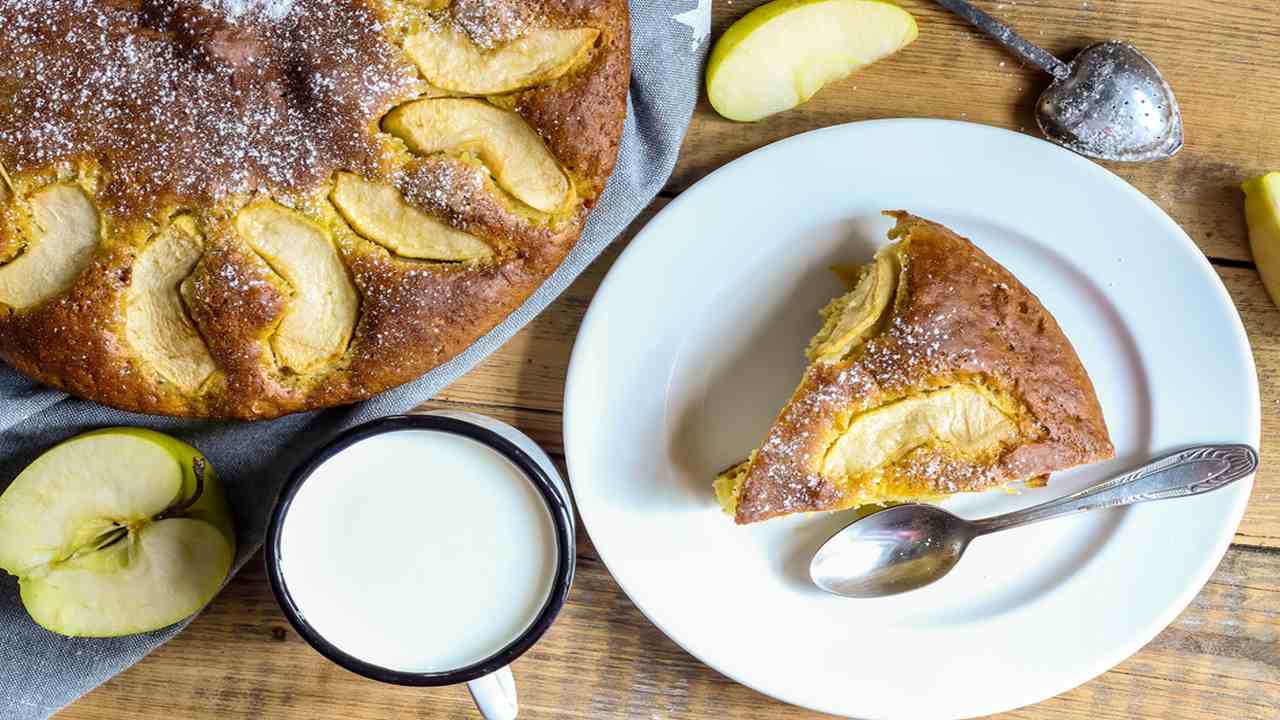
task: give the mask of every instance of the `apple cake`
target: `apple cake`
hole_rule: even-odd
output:
[[[748,460],[723,472],[714,483],[721,506],[741,525],[799,512],[838,510],[866,505],[935,500],[955,493],[979,491],[1020,482],[1043,484],[1051,472],[1112,457],[1114,451],[1092,383],[1068,339],[1042,303],[1007,270],[966,239],[940,225],[899,211],[889,244],[851,280],[852,289],[823,309],[824,324],[806,350],[810,363],[794,395]]]
[[[629,74],[628,8],[623,0],[0,0],[0,357],[32,379],[125,410],[180,416],[256,419],[357,401],[417,377],[454,356],[516,309],[567,256],[614,167],[625,116]]]

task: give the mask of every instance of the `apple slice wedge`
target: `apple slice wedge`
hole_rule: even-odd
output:
[[[191,215],[181,215],[172,219],[137,257],[126,297],[125,316],[126,337],[129,343],[162,378],[187,392],[195,393],[216,370],[217,366],[205,342],[187,315],[180,293],[180,285],[192,272],[204,253],[204,238]]]
[[[440,98],[406,103],[387,114],[381,123],[385,131],[403,140],[410,151],[423,156],[443,152],[455,154],[473,153],[490,171],[499,186],[521,202],[538,211],[549,214],[562,211],[570,199],[571,185],[555,156],[550,152],[537,132],[518,114],[478,99]]]
[[[237,232],[267,264],[271,269],[291,286],[293,293],[271,342],[276,359],[282,366],[298,374],[320,373],[345,353],[358,320],[359,310],[359,295],[329,231],[296,211],[265,198],[254,202],[239,212],[235,220]]]
[[[91,198],[79,186],[59,183],[39,190],[29,198],[31,217],[25,229],[28,244],[23,252],[10,262],[0,266],[0,304],[22,309],[38,305],[70,287],[91,262],[99,243],[100,223],[98,211]]]
[[[236,552],[232,518],[217,476],[197,450],[171,437],[145,430],[117,428],[82,435],[54,447],[28,466],[0,496],[0,568],[18,577],[23,604],[34,620],[47,629],[68,636],[107,637],[135,634],[163,628],[190,616],[212,599],[228,575]]]
[[[588,53],[600,35],[600,31],[590,28],[533,30],[511,42],[492,50],[483,49],[463,33],[445,25],[406,37],[403,48],[430,84],[445,91],[468,95],[494,95],[512,92],[552,81],[565,74]]]
[[[1242,187],[1246,195],[1245,209],[1248,232],[1252,254],[1259,273],[1269,294],[1275,303],[1280,305],[1280,172],[1271,172],[1245,182]]]
[[[459,262],[490,258],[493,250],[479,238],[455,229],[442,221],[409,204],[395,187],[369,181],[352,173],[339,172],[330,199],[355,232],[399,256],[414,259]]]
[[[739,121],[754,121],[792,108],[806,101],[829,82],[842,78],[897,51],[914,41],[919,31],[912,15],[888,0],[776,0],[757,8],[736,22],[718,40],[708,61],[707,80],[708,96],[714,108],[726,118]]]

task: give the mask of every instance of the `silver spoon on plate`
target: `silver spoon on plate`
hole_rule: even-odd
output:
[[[1247,445],[1199,445],[1164,457],[1128,473],[1104,481],[1073,494],[1015,512],[974,521],[965,520],[941,508],[923,503],[894,506],[858,519],[828,539],[815,554],[810,566],[810,577],[819,588],[845,597],[870,598],[892,595],[923,587],[945,576],[956,565],[971,541],[984,535],[1079,512],[1196,495],[1215,490],[1255,473],[1259,454]]]
[[[1037,122],[1046,138],[1085,156],[1105,160],[1135,162],[1167,159],[1177,153],[1183,145],[1183,129],[1180,111],[1172,90],[1154,64],[1131,44],[1113,40],[1092,45],[1079,52],[1070,63],[1064,62],[1042,48],[1030,42],[966,0],[934,0],[939,4],[978,28],[1019,57],[1053,76],[1053,83],[1040,95],[1036,110]]]

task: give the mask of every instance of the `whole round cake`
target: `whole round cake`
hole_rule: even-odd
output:
[[[627,0],[0,0],[0,357],[28,376],[91,400],[128,410],[169,415],[257,419],[356,401],[417,377],[451,358],[506,317],[559,265],[573,246],[615,163],[626,110],[629,62]]]

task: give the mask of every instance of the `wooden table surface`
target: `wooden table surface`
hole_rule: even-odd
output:
[[[1176,91],[1185,117],[1187,146],[1175,160],[1157,164],[1111,167],[1174,217],[1209,256],[1245,320],[1262,384],[1263,462],[1247,513],[1232,546],[1212,580],[1179,618],[1147,647],[1105,675],[1049,701],[1002,716],[1024,720],[1114,719],[1193,720],[1262,720],[1280,718],[1280,441],[1280,314],[1265,293],[1250,258],[1238,185],[1243,179],[1280,166],[1280,29],[1274,0],[1009,0],[978,3],[1064,57],[1091,41],[1116,37],[1133,41],[1153,58]],[[289,627],[273,599],[257,558],[183,635],[63,712],[67,720],[266,718],[288,720],[476,717],[464,688],[416,690],[383,686],[348,673],[322,659]],[[647,622],[616,586],[584,534],[579,539],[579,573],[569,603],[545,639],[515,664],[525,718],[809,718],[815,714],[782,705],[719,675],[694,660]],[[693,120],[681,160],[665,192],[632,230],[701,176],[750,150],[809,129],[869,118],[916,116],[962,119],[1034,133],[1032,107],[1045,78],[1014,60],[925,0],[901,0],[920,22],[920,39],[903,52],[825,90],[803,107],[750,126],[721,121],[703,100]],[[429,406],[462,407],[509,420],[554,453],[561,452],[562,383],[577,327],[600,280],[630,236],[602,257],[558,302],[486,362],[444,392]],[[760,2],[749,0],[715,2],[716,33]]]

